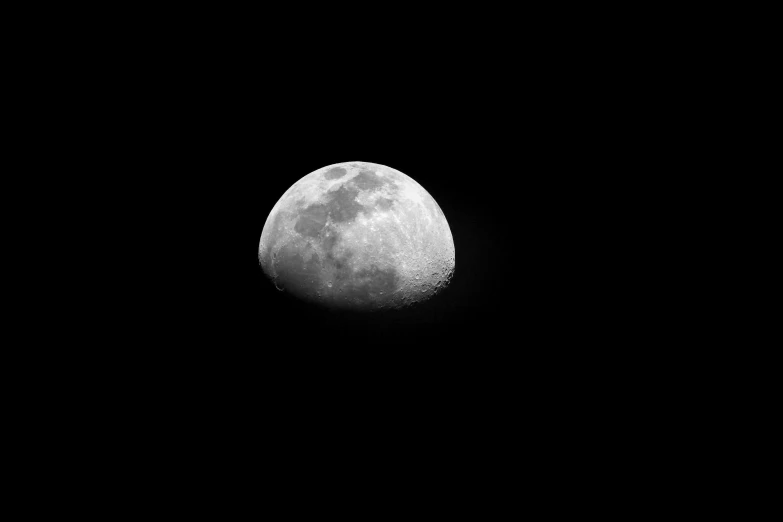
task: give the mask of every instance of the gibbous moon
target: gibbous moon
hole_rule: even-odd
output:
[[[383,165],[357,161],[329,165],[304,176],[282,195],[267,217],[260,240],[259,259],[262,270],[278,288],[304,300],[331,308],[368,311],[398,308],[427,300],[448,285],[455,269],[455,250],[452,235],[445,216],[431,195],[414,180],[401,172]]]

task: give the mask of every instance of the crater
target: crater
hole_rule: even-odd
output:
[[[331,180],[341,178],[347,174],[347,169],[340,167],[335,167],[324,173],[324,179]]]
[[[399,276],[395,268],[382,269],[373,264],[370,268],[359,270],[353,274],[353,284],[346,290],[345,294],[347,298],[364,303],[375,300],[378,296],[383,294],[388,295],[398,288]]]
[[[361,190],[367,190],[372,191],[380,189],[387,182],[381,179],[375,172],[367,170],[362,170],[358,175],[353,178],[352,182]]]

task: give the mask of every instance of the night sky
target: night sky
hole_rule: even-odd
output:
[[[678,378],[669,370],[683,368],[673,325],[688,323],[690,300],[672,292],[667,270],[679,270],[685,241],[672,245],[660,230],[673,205],[660,195],[680,194],[676,162],[664,160],[675,128],[664,94],[680,87],[660,83],[640,50],[594,26],[558,3],[549,23],[510,12],[477,17],[474,7],[446,7],[428,19],[416,11],[383,28],[386,12],[356,23],[305,25],[306,11],[278,16],[260,5],[253,14],[227,13],[219,21],[211,7],[198,22],[189,23],[190,8],[162,23],[159,40],[135,25],[119,49],[86,68],[98,78],[82,90],[95,107],[94,138],[80,144],[105,156],[100,178],[123,184],[113,192],[95,183],[104,204],[130,193],[132,238],[114,231],[94,241],[113,240],[139,258],[115,275],[135,288],[120,313],[102,302],[97,305],[127,319],[127,326],[109,326],[98,350],[86,357],[82,372],[106,381],[87,390],[107,403],[92,416],[108,434],[104,418],[113,412],[133,440],[114,449],[122,452],[148,439],[154,467],[179,452],[183,470],[197,470],[237,492],[288,492],[297,506],[301,477],[328,484],[341,469],[363,481],[374,468],[407,486],[429,467],[468,485],[466,491],[528,491],[504,476],[540,463],[541,474],[527,479],[545,485],[544,473],[572,477],[553,461],[596,460],[580,468],[586,476],[606,466],[605,454],[651,427],[647,406]],[[445,213],[455,244],[456,270],[450,286],[426,303],[390,317],[335,314],[292,299],[275,289],[259,267],[258,247],[265,220],[282,194],[302,177],[325,166],[346,161],[376,162],[404,172],[427,190]],[[67,358],[81,339],[66,338],[56,348]],[[432,487],[424,477],[419,490],[429,495]],[[403,10],[395,5],[379,4],[380,10]]]
[[[353,110],[332,106],[328,94],[302,105],[287,105],[284,114],[272,112],[272,119],[259,121],[257,134],[231,146],[240,155],[228,161],[232,171],[221,182],[219,210],[233,217],[220,244],[230,240],[231,286],[223,305],[237,315],[233,337],[250,347],[261,343],[279,354],[283,345],[322,355],[332,350],[368,352],[390,350],[419,357],[496,352],[500,357],[517,356],[522,346],[570,342],[597,325],[591,321],[603,304],[600,288],[604,265],[596,272],[596,251],[603,239],[596,218],[604,211],[593,195],[600,185],[580,163],[588,161],[590,152],[564,139],[548,121],[553,115],[528,110],[524,118],[504,103],[493,103],[489,92],[482,92],[481,111],[455,96],[428,93],[380,104],[382,98],[363,98],[367,108]],[[456,273],[449,288],[424,305],[388,320],[384,316],[350,317],[328,313],[290,299],[275,290],[259,269],[255,250],[266,218],[279,197],[301,177],[328,164],[358,160],[391,166],[415,179],[434,197],[447,217],[456,248]],[[307,91],[300,91],[294,100],[307,100]],[[229,258],[221,259],[221,270],[228,270]]]
[[[183,123],[189,139],[179,141],[195,175],[184,187],[208,241],[198,247],[205,257],[196,263],[194,278],[204,277],[210,284],[196,300],[203,305],[196,328],[208,329],[202,340],[230,345],[253,365],[268,360],[287,364],[289,357],[323,362],[323,358],[379,357],[406,366],[413,362],[495,365],[502,372],[518,361],[567,357],[576,367],[585,362],[584,344],[616,343],[633,312],[622,304],[636,283],[628,268],[639,252],[625,244],[633,238],[633,230],[624,217],[638,190],[630,177],[622,175],[634,142],[623,135],[622,121],[599,101],[584,104],[585,88],[577,98],[569,94],[569,75],[541,75],[546,63],[528,64],[537,73],[512,70],[496,62],[493,76],[463,76],[456,64],[436,74],[420,64],[415,71],[402,68],[359,70],[330,75],[329,67],[297,72],[285,66],[254,71],[232,71],[231,63],[215,65],[232,72],[227,83],[211,82],[214,94],[209,103]],[[324,166],[345,161],[366,161],[390,166],[412,177],[436,199],[448,221],[456,248],[456,272],[449,288],[431,301],[390,321],[380,317],[357,318],[332,314],[299,303],[276,291],[258,266],[257,248],[266,218],[281,195],[301,177]]]

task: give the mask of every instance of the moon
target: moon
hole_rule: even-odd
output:
[[[355,161],[329,165],[304,176],[285,192],[268,215],[261,236],[258,255],[261,268],[279,290],[289,292],[297,298],[329,308],[368,311],[403,308],[430,299],[449,284],[455,269],[455,250],[452,235],[444,213],[429,193],[412,178],[393,168],[374,163]]]

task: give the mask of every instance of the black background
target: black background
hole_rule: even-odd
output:
[[[583,70],[561,65],[573,55],[553,49],[517,54],[519,48],[500,44],[475,56],[453,49],[441,55],[415,60],[416,49],[408,49],[407,59],[395,61],[395,48],[357,51],[355,42],[322,55],[316,49],[296,50],[304,54],[250,53],[217,57],[196,68],[199,74],[171,93],[173,127],[163,145],[177,175],[178,226],[171,236],[188,238],[170,272],[177,285],[173,366],[184,363],[242,397],[271,392],[283,404],[315,404],[323,398],[371,411],[402,401],[425,418],[435,410],[457,412],[476,399],[476,408],[497,414],[522,394],[529,408],[540,408],[564,395],[576,400],[585,389],[599,393],[639,378],[645,356],[627,349],[628,343],[647,343],[649,319],[636,300],[647,276],[636,268],[646,254],[635,241],[640,225],[631,217],[643,200],[642,172],[652,167],[640,144],[643,139],[627,121],[633,116],[633,89],[620,93],[613,87],[630,77],[596,65]],[[349,316],[311,308],[275,290],[258,267],[257,248],[265,220],[278,198],[301,177],[328,164],[358,160],[388,165],[413,177],[436,199],[448,219],[456,249],[456,273],[449,288],[427,304],[394,316]],[[591,83],[593,75],[604,76],[599,88]],[[344,51],[354,60],[335,60]]]
[[[83,88],[97,112],[91,124],[106,164],[123,172],[122,196],[136,195],[130,214],[131,236],[115,239],[139,259],[116,277],[132,282],[125,326],[109,334],[121,346],[90,361],[111,387],[124,382],[124,406],[114,400],[112,411],[136,411],[189,470],[203,465],[191,456],[206,444],[215,468],[222,458],[254,465],[238,474],[246,477],[262,463],[273,468],[277,485],[295,479],[300,465],[339,469],[343,456],[370,455],[389,465],[425,466],[455,474],[506,459],[586,459],[594,457],[597,444],[621,445],[647,426],[635,415],[659,388],[645,386],[661,363],[662,323],[674,319],[652,299],[660,270],[675,261],[657,251],[649,223],[667,211],[645,212],[660,180],[659,151],[671,146],[666,129],[666,84],[652,73],[644,42],[627,46],[634,22],[607,36],[572,13],[542,19],[404,16],[403,26],[381,17],[342,28],[264,12],[168,17],[157,28],[135,27],[88,66],[96,80]],[[449,287],[426,304],[393,316],[354,316],[315,309],[278,292],[258,267],[258,247],[265,220],[281,195],[301,177],[328,164],[359,160],[389,165],[413,178],[435,198],[449,222],[456,249],[456,272]]]
[[[624,171],[637,139],[626,125],[622,99],[611,92],[611,86],[594,90],[580,73],[552,71],[553,55],[481,57],[472,62],[464,55],[394,64],[392,57],[376,50],[333,65],[326,55],[302,61],[290,56],[284,63],[245,63],[246,56],[218,62],[192,91],[174,92],[176,125],[172,132],[181,195],[194,222],[182,214],[182,229],[197,227],[191,260],[206,284],[193,289],[218,298],[209,308],[227,327],[214,339],[268,347],[262,352],[280,354],[282,345],[317,354],[349,350],[367,356],[377,350],[441,360],[443,354],[493,353],[502,358],[520,356],[520,346],[568,345],[598,329],[605,335],[618,332],[606,323],[623,305],[616,284],[636,252],[622,247],[634,238],[623,215],[641,199],[638,181]],[[268,213],[285,190],[305,174],[329,164],[353,159],[390,165],[417,180],[438,202],[449,220],[456,248],[456,274],[448,290],[418,311],[393,318],[356,318],[323,313],[289,300],[262,277],[257,260],[257,244]],[[638,171],[647,167],[643,157],[634,159]],[[170,155],[172,140],[163,144]]]
[[[478,388],[497,389],[498,398],[516,395],[504,388],[524,386],[552,392],[597,386],[596,374],[633,380],[636,371],[615,372],[611,369],[633,354],[624,346],[649,342],[651,318],[638,302],[655,275],[639,266],[657,253],[638,241],[648,223],[638,217],[654,187],[655,151],[661,141],[652,113],[661,109],[662,97],[649,91],[656,78],[635,64],[645,63],[645,46],[623,47],[614,39],[591,33],[589,46],[582,46],[585,28],[509,30],[508,26],[464,34],[456,23],[433,33],[425,24],[408,34],[381,29],[337,36],[325,27],[260,30],[248,21],[237,25],[179,26],[140,48],[130,45],[111,62],[123,64],[103,80],[114,104],[106,119],[127,121],[128,137],[121,145],[134,183],[151,187],[143,200],[165,215],[147,241],[160,312],[153,317],[167,348],[157,353],[165,373],[185,364],[184,377],[252,388],[260,384],[315,396],[348,382],[354,400],[371,400],[365,386],[392,395],[432,388],[470,396]],[[265,220],[278,198],[301,177],[328,164],[357,160],[385,164],[411,176],[435,198],[447,217],[456,246],[456,273],[448,289],[423,306],[392,317],[355,317],[310,308],[275,290],[259,268],[256,252]]]

